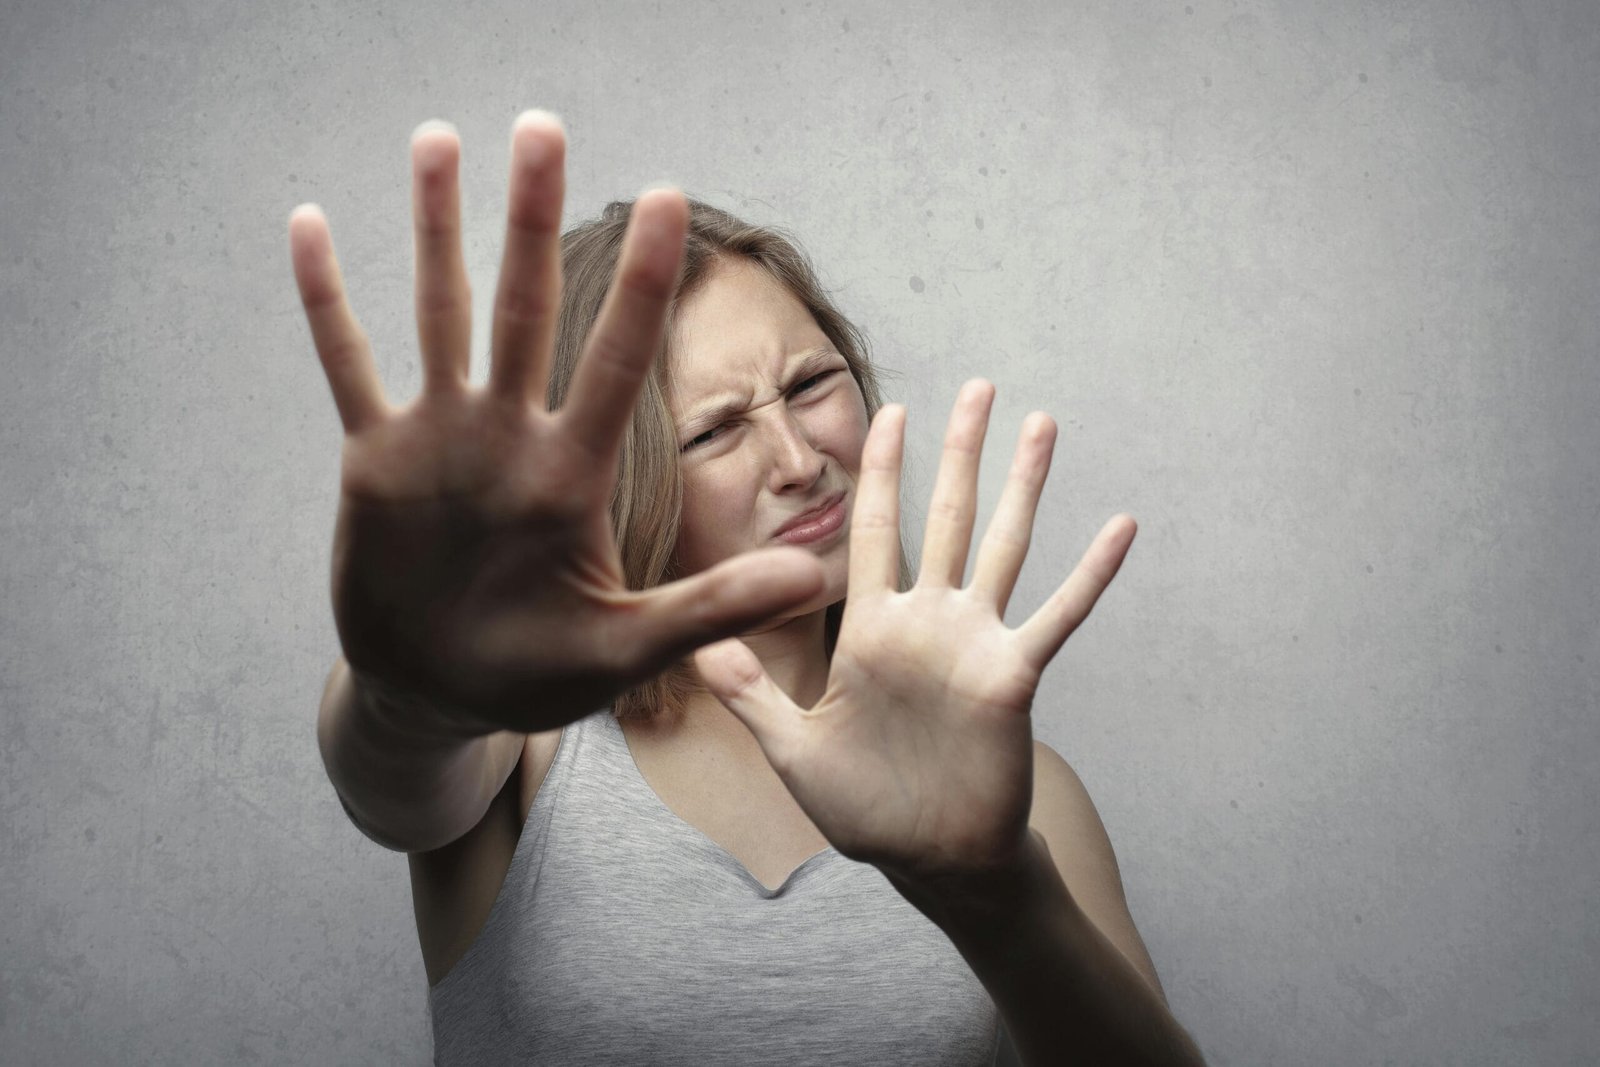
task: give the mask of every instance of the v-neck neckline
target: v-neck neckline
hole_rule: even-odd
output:
[[[686,820],[669,806],[650,783],[637,762],[625,731],[613,713],[607,710],[604,716],[633,769],[633,775],[655,807],[673,822],[689,833],[708,851],[744,881],[762,897],[769,899],[782,895],[801,873],[823,863],[831,856],[841,856],[831,843],[804,859],[790,871],[776,887],[769,887],[754,875],[738,857],[712,838],[703,830]]]

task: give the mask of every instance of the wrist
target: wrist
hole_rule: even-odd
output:
[[[935,878],[899,877],[885,872],[889,879],[907,900],[936,922],[971,922],[992,923],[1019,915],[1040,890],[1041,871],[1055,871],[1049,848],[1042,835],[1030,826],[1024,844],[1012,861],[988,871],[949,875]]]

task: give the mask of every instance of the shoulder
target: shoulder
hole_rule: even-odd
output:
[[[1063,810],[1046,811],[1045,815],[1070,816],[1080,819],[1092,814],[1097,825],[1099,819],[1086,787],[1073,767],[1053,747],[1036,737],[1033,741],[1034,769],[1034,800],[1046,799],[1054,808]]]
[[[479,822],[462,837],[438,849],[408,854],[414,912],[429,985],[438,984],[466,952],[483,927],[502,888],[535,795],[554,758],[562,730],[521,735],[516,762]]]
[[[1043,837],[1064,883],[1077,906],[1164,998],[1154,965],[1131,917],[1113,845],[1085,784],[1071,765],[1046,743],[1035,738],[1033,792],[1030,825]]]
[[[1079,868],[1088,864],[1103,881],[1106,874],[1117,875],[1114,853],[1104,825],[1083,781],[1069,763],[1047,743],[1034,739],[1033,801],[1029,823],[1045,838],[1058,864],[1070,857]],[[1114,878],[1120,891],[1120,876]]]

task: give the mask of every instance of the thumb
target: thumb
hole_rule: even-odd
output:
[[[773,681],[751,649],[736,637],[704,646],[694,654],[694,663],[707,687],[752,733],[775,768],[781,765],[785,743],[796,724],[800,709]]]
[[[644,597],[649,603],[647,643],[652,663],[668,664],[678,661],[703,645],[748,631],[787,611],[794,612],[821,594],[827,584],[822,565],[812,553],[797,547],[777,547],[740,554],[700,573],[649,590]]]

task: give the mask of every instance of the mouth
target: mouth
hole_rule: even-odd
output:
[[[844,518],[843,500],[846,494],[841,491],[819,506],[792,518],[776,531],[775,537],[789,543],[806,543],[822,539],[834,533],[843,526]]]

